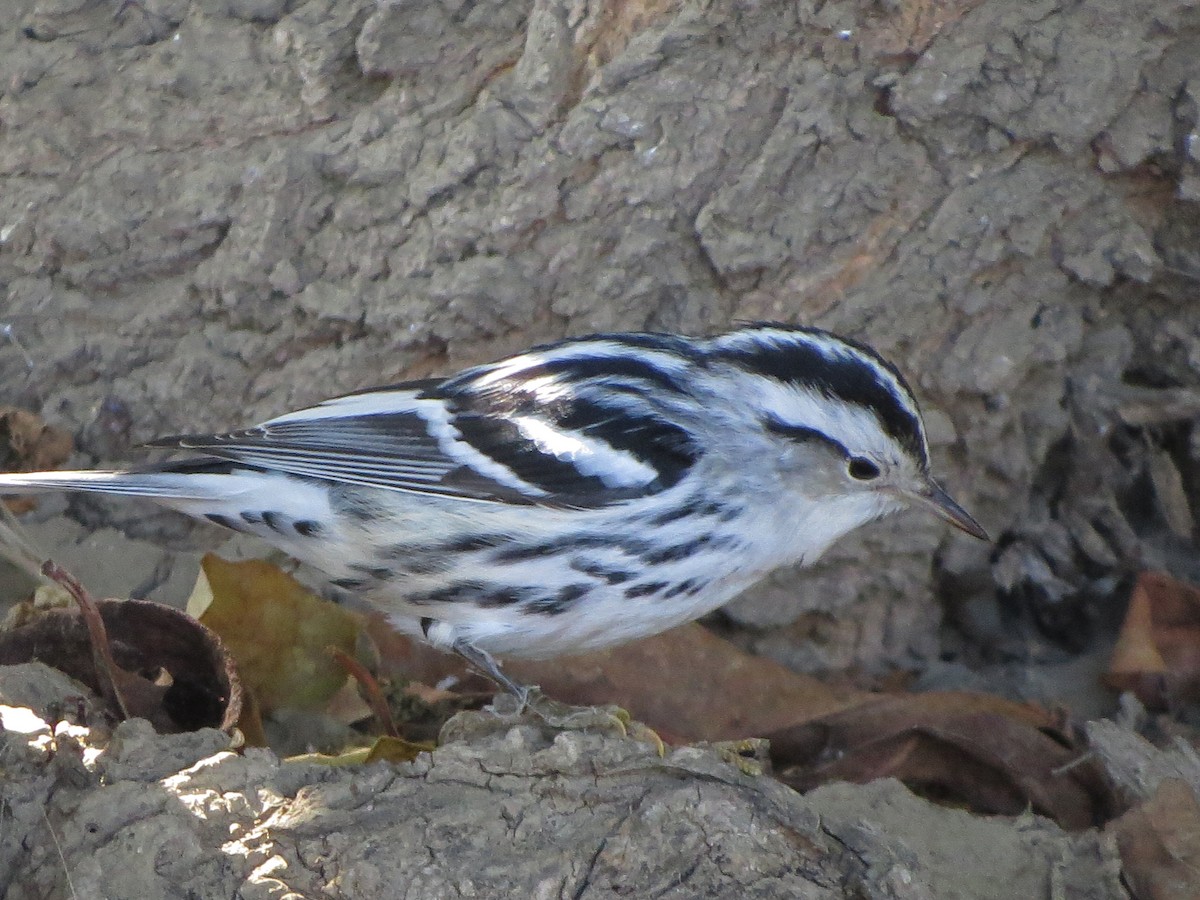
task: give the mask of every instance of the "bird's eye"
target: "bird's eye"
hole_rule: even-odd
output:
[[[870,460],[862,457],[852,457],[848,463],[847,470],[849,475],[856,480],[865,481],[869,481],[878,477],[881,473],[879,466]]]

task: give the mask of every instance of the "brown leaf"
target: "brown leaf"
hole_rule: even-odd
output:
[[[848,688],[835,688],[812,677],[793,672],[773,660],[748,654],[699,624],[690,624],[644,640],[598,652],[548,661],[511,661],[505,668],[520,680],[539,684],[548,695],[564,701],[584,705],[616,703],[665,737],[678,736],[684,739],[716,741],[761,735],[796,720],[797,715],[820,715],[858,703],[865,694]]]
[[[18,472],[37,471],[56,468],[68,459],[73,449],[73,439],[69,432],[46,424],[34,413],[12,406],[0,405],[0,472]],[[9,498],[2,500],[14,513],[23,513],[34,507],[35,502],[28,498]]]
[[[319,709],[346,682],[347,674],[329,652],[330,645],[347,654],[354,654],[361,618],[315,595],[279,568],[263,561],[229,562],[209,553],[203,559],[201,572],[187,610],[222,637],[236,661],[243,683],[252,691],[265,714],[276,708]]]
[[[69,432],[57,427],[48,425],[36,414],[16,407],[0,405],[0,471],[14,472],[37,471],[56,468],[68,459],[73,449],[73,440]]]
[[[852,708],[807,720],[767,735],[771,745],[771,755],[783,781],[803,791],[832,779],[861,783],[889,776],[936,800],[961,805],[982,813],[1014,815],[1029,807],[1068,828],[1087,828],[1101,819],[1108,808],[1107,794],[1091,765],[1076,765],[1081,756],[1053,716],[1037,706],[1015,703],[991,695],[958,692],[874,697]]]
[[[1169,778],[1163,780],[1152,798],[1111,823],[1106,830],[1115,835],[1123,866],[1123,876],[1136,900],[1192,900],[1200,895],[1200,802],[1192,788],[1181,779]]]
[[[831,687],[814,678],[798,674],[769,659],[751,656],[698,624],[690,624],[637,642],[602,651],[541,661],[512,659],[503,661],[505,671],[520,682],[539,685],[547,696],[568,703],[586,706],[617,704],[669,741],[724,740],[762,734],[795,722],[799,716],[814,716],[844,708],[870,695],[853,689]],[[369,617],[368,631],[380,652],[384,674],[401,674],[431,685],[452,674],[464,678],[468,690],[494,689],[489,682],[468,673],[460,660],[397,634],[381,615]]]
[[[1200,697],[1200,590],[1163,573],[1143,571],[1135,584],[1105,681],[1111,688],[1133,692],[1150,709],[1163,710],[1176,703]]]
[[[1159,673],[1167,671],[1167,665],[1158,648],[1155,641],[1151,595],[1143,585],[1144,574],[1133,589],[1124,621],[1115,644],[1109,670],[1110,674]]]

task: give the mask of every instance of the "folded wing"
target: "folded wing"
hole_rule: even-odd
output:
[[[586,371],[561,363],[551,372],[494,365],[469,371],[448,381],[421,381],[356,393],[274,419],[253,428],[221,434],[176,436],[155,441],[154,446],[188,449],[255,467],[346,484],[477,501],[595,508],[659,492],[680,481],[697,458],[690,436],[655,401],[646,380],[599,370],[593,363]]]

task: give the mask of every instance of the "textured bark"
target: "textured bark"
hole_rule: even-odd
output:
[[[749,761],[708,748],[679,748],[662,759],[647,745],[612,735],[548,731],[528,721],[506,722],[486,713],[461,715],[446,726],[442,748],[409,764],[343,769],[279,760],[267,751],[227,752],[228,737],[214,730],[159,737],[140,719],[124,723],[112,734],[62,723],[53,732],[30,710],[4,705],[0,743],[6,766],[0,784],[6,827],[0,831],[0,891],[11,900],[34,898],[365,898],[530,897],[534,898],[701,897],[908,900],[946,896],[961,898],[1024,897],[1124,899],[1113,842],[1090,832],[1070,836],[1044,820],[1005,821],[937,807],[917,798],[896,782],[829,786],[802,797],[766,776],[755,774]],[[0,703],[26,702],[65,690],[58,678],[27,666],[0,669]]]

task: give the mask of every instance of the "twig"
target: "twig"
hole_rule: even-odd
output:
[[[400,737],[382,690],[376,678],[358,661],[337,647],[329,646],[327,649],[339,665],[352,677],[357,681],[364,690],[367,702],[384,732],[391,737]]]
[[[1058,777],[1066,774],[1078,767],[1087,763],[1092,762],[1096,758],[1094,753],[1089,751],[1070,761],[1050,771],[1053,776]]]
[[[95,600],[76,578],[51,560],[47,560],[42,564],[41,572],[68,591],[78,604],[89,635],[97,678],[104,692],[124,719],[132,718],[127,705],[119,688],[116,676],[118,667],[112,656],[106,629]]]

